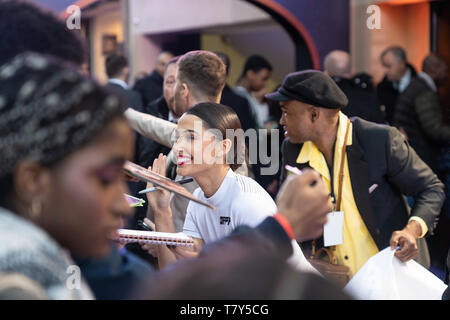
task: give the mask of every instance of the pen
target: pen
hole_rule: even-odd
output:
[[[285,165],[285,169],[292,173],[299,175],[303,174],[301,173],[303,172],[299,169],[295,167],[289,165]]]
[[[138,222],[139,226],[143,228],[144,230],[149,231],[155,231],[151,229],[144,221],[140,220]]]
[[[148,188],[140,191],[137,193],[142,194],[152,192],[157,190],[157,187],[151,187],[153,188]],[[193,181],[193,178],[186,178],[177,181],[173,181],[180,184],[183,184],[188,183]]]
[[[303,174],[303,172],[299,169],[296,167],[294,167],[289,165],[285,165],[285,169],[290,172],[294,174],[299,175]],[[311,186],[313,186],[318,182],[314,181],[309,185]]]

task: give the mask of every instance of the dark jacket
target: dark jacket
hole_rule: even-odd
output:
[[[250,128],[255,128],[255,122],[252,116],[251,110],[248,101],[244,98],[233,92],[233,90],[226,84],[223,90],[220,103],[224,105],[228,106],[234,110],[237,114],[242,126],[243,130],[245,131]]]
[[[105,88],[111,92],[112,92],[117,95],[123,100],[126,105],[126,107],[129,107],[138,110],[138,111],[142,111],[143,107],[143,103],[140,94],[134,90],[126,89],[119,85],[114,83],[106,83]]]
[[[385,75],[383,79],[378,85],[377,88],[377,95],[382,105],[386,106],[385,107],[386,119],[390,125],[392,123],[396,105],[399,92],[394,86],[393,82],[388,79]],[[417,76],[417,73],[412,65],[408,64],[407,65],[411,72],[411,80]]]
[[[444,121],[440,100],[438,93],[433,91],[422,77],[417,77],[411,81],[410,85],[406,89],[398,98],[396,109],[394,116],[394,125],[399,128],[403,128],[406,132],[408,137],[408,141],[422,159],[436,172],[437,165],[436,159],[443,144],[450,141],[450,125],[446,125]]]
[[[101,300],[118,299],[116,300],[128,299],[134,294],[134,290],[154,272],[153,268],[146,262],[130,252],[120,252],[116,245],[112,245],[110,254],[106,257],[101,259],[76,259],[76,263],[80,267],[82,274],[85,278],[97,299]]]
[[[135,149],[135,162],[140,165],[147,168],[148,166],[152,165],[154,159],[158,157],[159,153],[168,154],[171,149],[161,145],[152,140],[137,133]],[[163,96],[155,100],[144,108],[143,112],[163,119],[168,121],[168,112],[169,112],[167,104]]]
[[[352,80],[338,77],[332,77],[341,90],[344,92],[348,99],[348,105],[341,111],[349,117],[359,117],[365,120],[374,122],[379,123],[384,123],[385,121],[384,115],[381,110],[381,106],[376,95],[365,90],[357,86]]]
[[[418,156],[405,140],[404,136],[395,128],[385,125],[379,125],[357,118],[353,118],[352,145],[347,147],[348,164],[355,201],[362,218],[375,242],[380,250],[388,246],[393,231],[400,230],[404,228],[408,220],[408,211],[402,195],[412,196],[416,202],[410,213],[421,218],[426,222],[430,234],[433,234],[444,199],[443,185],[432,171]],[[300,168],[307,166],[307,164],[297,164],[296,160],[303,144],[291,144],[287,138],[283,143],[282,150],[283,157],[281,179],[284,180],[286,175],[284,168],[286,164]],[[370,195],[368,190],[374,183],[378,185]],[[311,243],[305,243],[302,247],[308,251]]]
[[[449,285],[442,295],[442,299],[445,300],[450,300],[450,287],[449,283],[450,261],[450,250],[449,250],[447,258],[447,263],[445,273],[445,282],[448,286]]]
[[[138,80],[134,85],[133,90],[137,91],[141,94],[144,106],[146,106],[163,95],[163,77],[154,70],[151,74],[143,78]]]

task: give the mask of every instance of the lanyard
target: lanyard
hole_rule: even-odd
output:
[[[342,148],[340,165],[338,179],[339,179],[338,186],[338,196],[336,199],[336,203],[335,210],[340,212],[342,200],[342,191],[343,179],[344,173],[343,175],[345,160],[346,150],[347,140],[349,129],[350,123],[350,119],[347,119],[347,124],[346,131]],[[333,185],[331,187],[333,190]]]
[[[335,211],[340,211],[341,208],[342,198],[343,172],[344,168],[344,164],[346,152],[347,139],[350,125],[350,119],[347,119],[347,125],[345,134],[344,141],[342,148],[338,179],[339,179],[338,188],[338,196],[335,203],[334,210]],[[333,183],[334,170],[330,173],[331,183],[331,194],[334,200],[334,193],[333,189],[334,189]],[[312,255],[313,257],[316,251],[316,240],[313,240],[312,245]],[[333,164],[334,162],[334,152],[333,154]]]

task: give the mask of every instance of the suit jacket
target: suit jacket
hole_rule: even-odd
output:
[[[442,109],[439,94],[433,90],[427,82],[426,82],[420,75],[417,78],[413,79],[409,85],[402,94],[398,97],[396,108],[394,115],[393,124],[398,127],[402,127],[406,132],[408,137],[408,141],[422,159],[436,172],[438,163],[437,158],[441,147],[450,141],[450,125],[447,125],[442,114]]]
[[[394,86],[393,82],[391,81],[385,76],[382,81],[378,84],[377,89],[377,95],[381,103],[385,106],[386,110],[385,109],[386,119],[390,125],[392,123],[396,105],[399,92]],[[412,65],[408,64],[407,65],[411,72],[411,80],[417,76],[417,73]]]
[[[154,70],[151,74],[143,78],[138,80],[133,87],[133,90],[139,92],[142,97],[143,103],[146,106],[163,95],[163,77]]]
[[[430,234],[433,234],[444,199],[444,186],[432,171],[418,156],[405,140],[402,134],[393,127],[372,123],[356,117],[351,119],[353,125],[352,136],[352,145],[347,147],[347,156],[351,182],[355,201],[362,218],[379,249],[387,247],[393,231],[400,230],[406,225],[409,217],[406,204],[402,195],[412,196],[416,200],[410,215],[418,216],[426,222]],[[286,174],[284,168],[286,164],[300,168],[308,167],[308,164],[297,164],[296,160],[303,144],[292,144],[286,138],[282,146],[283,155],[281,181],[285,180]],[[369,194],[368,189],[375,184],[379,185]],[[310,246],[310,243],[306,243],[302,246],[306,252]]]
[[[342,78],[336,77],[332,77],[341,90],[344,92],[348,99],[348,105],[341,111],[349,117],[353,117],[357,116],[365,120],[380,123],[385,123],[385,118],[383,113],[381,110],[381,106],[376,95],[365,90],[355,85],[353,81],[349,79]]]
[[[135,163],[145,167],[152,165],[154,159],[158,157],[159,153],[168,154],[172,150],[168,147],[160,144],[140,134],[137,134],[136,142],[135,155]],[[169,119],[168,118],[168,111],[167,104],[164,97],[160,97],[160,98],[154,101],[149,105],[144,108],[143,112],[165,120]]]
[[[113,83],[106,83],[105,88],[111,92],[112,92],[117,95],[125,102],[126,106],[137,110],[142,111],[143,109],[143,105],[141,97],[139,93],[133,90],[123,88],[123,87],[117,84]]]
[[[228,106],[234,110],[238,116],[242,126],[243,130],[245,131],[250,128],[255,128],[256,126],[255,122],[253,118],[249,103],[246,99],[235,93],[233,91],[227,84],[223,90],[221,99],[220,103],[224,105]]]

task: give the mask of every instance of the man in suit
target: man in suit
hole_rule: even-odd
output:
[[[344,212],[344,228],[335,232],[342,233],[343,243],[332,246],[332,251],[340,264],[348,265],[352,274],[356,273],[370,257],[389,245],[393,248],[400,247],[394,255],[402,261],[407,261],[416,256],[418,252],[416,239],[433,233],[444,198],[443,185],[432,171],[417,155],[405,140],[404,136],[396,128],[375,124],[356,117],[350,121],[340,110],[347,105],[348,101],[344,94],[330,77],[319,71],[307,70],[289,74],[278,91],[267,96],[267,98],[280,101],[283,113],[280,122],[284,127],[286,138],[282,147],[283,157],[281,179],[286,179],[285,164],[300,168],[311,167],[318,171],[326,183],[340,210]],[[410,218],[402,194],[414,197],[415,201]],[[312,247],[311,242],[302,244],[306,252]],[[315,245],[320,245],[318,239]]]
[[[324,62],[324,72],[330,76],[335,81],[339,87],[345,94],[349,101],[347,107],[342,111],[349,117],[357,116],[365,120],[380,123],[384,123],[384,115],[381,110],[381,106],[376,95],[367,91],[356,85],[352,78],[353,76],[353,68],[351,64],[350,56],[346,51],[335,50],[326,55]]]
[[[106,73],[109,79],[107,84],[105,87],[109,90],[115,93],[120,96],[127,105],[127,106],[141,111],[143,106],[141,97],[138,92],[128,89],[129,71],[128,62],[126,58],[122,55],[118,54],[111,54],[106,58],[105,63],[105,67]]]
[[[136,81],[134,85],[133,90],[139,92],[142,97],[143,103],[146,106],[155,100],[162,96],[163,90],[163,81],[164,73],[167,63],[173,58],[173,54],[167,51],[162,51],[157,57],[156,64],[155,68],[151,74],[147,76]]]
[[[237,94],[230,88],[228,84],[226,84],[222,92],[222,95],[220,103],[227,106],[231,107],[237,114],[241,123],[243,130],[245,131],[250,128],[255,128],[256,126],[252,113],[251,108],[247,100],[241,96]],[[226,66],[226,74],[228,78],[230,71],[230,61],[229,57],[225,54],[221,52],[216,52],[216,53]]]
[[[393,117],[398,96],[401,93],[407,88],[412,79],[416,77],[417,74],[413,66],[408,63],[406,53],[401,47],[396,46],[392,46],[383,51],[380,57],[382,65],[387,71],[382,81],[377,85],[377,94],[380,101],[385,108],[386,119],[390,125],[393,121]]]
[[[399,128],[402,128],[407,135],[408,141],[420,157],[437,173],[437,158],[439,154],[439,149],[450,141],[450,125],[446,124],[437,88],[445,82],[447,76],[448,68],[444,60],[434,54],[429,54],[424,60],[422,66],[422,72],[415,78],[411,82],[404,92],[399,96],[394,117],[394,125]]]
[[[177,65],[178,57],[171,59],[166,66],[164,73],[163,92],[162,96],[152,102],[148,105],[144,107],[143,112],[151,115],[171,122],[176,123],[180,115],[174,113],[174,98],[175,80],[177,69]],[[154,159],[158,157],[159,153],[168,154],[171,150],[166,146],[158,143],[142,135],[138,134],[138,137],[136,141],[136,153],[135,162],[142,166],[147,167],[151,165]]]

